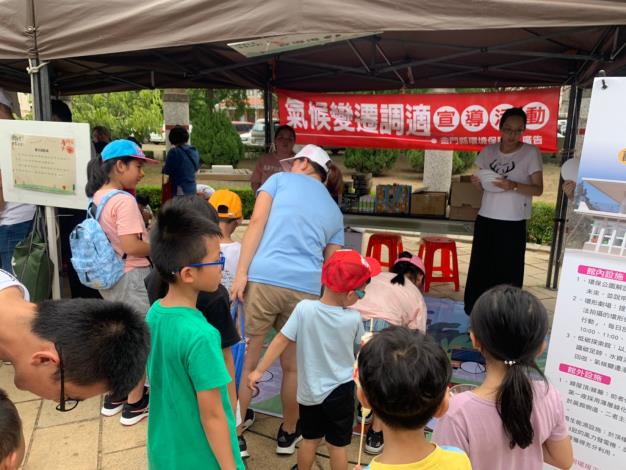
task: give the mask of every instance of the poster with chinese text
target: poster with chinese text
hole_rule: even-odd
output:
[[[626,159],[626,122],[617,103],[626,103],[626,78],[595,79],[577,183],[576,196],[568,222],[578,234],[576,243],[569,243],[564,257],[550,342],[546,373],[561,394],[574,448],[575,469],[596,470],[612,470],[626,467]]]
[[[510,92],[485,93],[411,94],[382,95],[313,93],[279,90],[278,95],[280,123],[291,125],[295,129],[299,143],[338,147],[425,148],[429,149],[480,150],[486,145],[498,142],[500,118],[506,109],[513,107],[524,108],[528,119],[523,141],[538,146],[543,152],[554,152],[557,148],[557,124],[560,92],[558,88],[545,88]]]
[[[76,123],[6,120],[0,120],[0,165],[3,197],[6,201],[64,208],[86,209],[88,202],[84,189],[87,182],[87,167],[92,155],[92,146],[88,123]]]
[[[13,134],[11,157],[13,166],[12,171],[13,182],[16,188],[21,188],[44,192],[62,194],[75,194],[76,186],[75,146],[74,139],[68,138],[34,136],[21,134]]]

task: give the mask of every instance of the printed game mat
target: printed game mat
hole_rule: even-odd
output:
[[[427,332],[435,338],[448,353],[451,357],[453,368],[452,383],[481,384],[484,378],[484,362],[479,354],[473,350],[468,332],[469,324],[469,317],[464,313],[463,302],[449,299],[425,296],[427,307]],[[251,407],[256,411],[269,415],[281,417],[280,387],[282,376],[280,365],[277,360],[264,375],[259,383],[259,394],[253,398]],[[547,349],[538,359],[539,366],[543,371],[547,355]],[[268,344],[271,339],[268,335]]]

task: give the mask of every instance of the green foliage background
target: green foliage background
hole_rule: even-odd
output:
[[[401,153],[395,149],[365,148],[347,148],[345,152],[344,165],[348,168],[353,169],[360,173],[371,173],[375,176],[380,176],[386,171],[392,168]]]
[[[109,93],[89,95],[78,95],[72,97],[72,112],[74,122],[87,122],[92,127],[100,125],[110,128],[113,138],[123,138],[133,135],[140,142],[147,140],[151,132],[160,132],[163,124],[162,94],[160,90],[142,90],[138,91]]]

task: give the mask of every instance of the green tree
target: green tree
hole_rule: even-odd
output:
[[[223,101],[230,107],[234,108],[234,116],[241,116],[247,109],[247,99],[246,90],[240,89],[188,89],[189,96],[190,120],[192,124],[202,115],[208,113],[212,113],[216,111],[216,106]]]
[[[226,114],[222,112],[198,113],[193,124],[192,143],[197,147],[202,162],[206,164],[229,164],[235,167],[243,156],[244,150],[243,145],[239,136]]]
[[[139,91],[121,92],[88,95],[79,95],[72,97],[72,105],[73,121],[78,122],[87,122],[92,127],[100,125],[110,128],[113,138],[123,138],[132,135],[141,142],[147,140],[151,132],[160,132],[163,125],[163,113],[162,94],[160,90],[143,90]]]

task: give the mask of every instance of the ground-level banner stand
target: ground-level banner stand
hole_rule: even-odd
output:
[[[573,468],[583,470],[613,470],[626,467],[626,120],[623,116],[623,108],[616,104],[626,102],[626,78],[599,78],[594,81],[586,133],[573,208],[568,217],[567,245],[561,274],[546,370],[548,376],[561,393],[573,443],[575,463]]]

